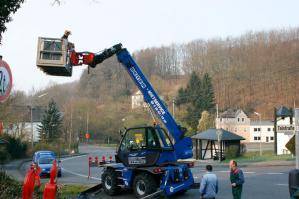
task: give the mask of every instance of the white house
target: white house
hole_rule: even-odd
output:
[[[144,98],[140,90],[139,90],[136,92],[131,96],[132,100],[132,109],[140,108],[144,108],[148,106],[147,105],[144,100]]]
[[[25,141],[31,142],[32,138],[31,122],[24,122],[22,123],[15,124],[10,128],[5,129],[5,133],[6,133],[12,136],[20,138]],[[38,131],[38,126],[42,123],[38,122],[34,122],[32,123],[33,131],[33,138],[34,142],[38,142],[40,139],[40,134]]]
[[[236,110],[228,109],[228,110],[220,114],[220,115],[217,119],[216,117],[215,125],[217,129],[223,128],[221,129],[223,129],[234,133],[244,138],[245,138],[245,142],[249,142],[250,140],[250,134],[249,130],[250,124],[250,119],[243,110],[240,109]]]
[[[251,121],[250,124],[250,142],[266,142],[264,143],[274,142],[274,122],[268,120],[264,120],[260,121],[258,120],[256,121]]]

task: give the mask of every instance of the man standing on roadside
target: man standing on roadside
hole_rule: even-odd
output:
[[[244,177],[243,172],[242,170],[238,168],[237,163],[235,160],[231,160],[229,164],[230,168],[230,178],[232,189],[233,199],[241,199],[242,189],[244,181]]]
[[[217,176],[213,173],[212,172],[212,167],[211,165],[207,165],[206,167],[206,171],[207,171],[203,176],[200,185],[200,193],[201,199],[215,199],[216,195],[218,192],[218,181]]]

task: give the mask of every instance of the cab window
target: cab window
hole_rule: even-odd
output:
[[[155,129],[151,128],[148,128],[147,135],[147,147],[150,149],[154,149],[161,148],[161,140],[157,133],[156,133]]]
[[[145,129],[143,128],[139,129],[132,129],[128,130],[125,136],[125,137],[122,142],[121,146],[121,150],[139,150],[143,148],[146,148],[146,142]]]

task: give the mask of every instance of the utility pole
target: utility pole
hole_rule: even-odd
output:
[[[33,122],[33,108],[32,103],[31,101],[30,110],[31,124],[31,147],[33,150],[34,142],[34,137]]]
[[[295,143],[296,151],[295,149],[296,153],[296,169],[299,169],[299,108],[295,108],[294,110],[295,120]]]
[[[86,123],[86,134],[89,134],[89,131],[88,133],[89,129],[89,112],[87,109]],[[85,140],[88,142],[88,139]]]
[[[172,110],[173,114],[173,118],[175,118],[175,99],[173,99],[172,102],[172,106],[173,112]]]
[[[218,107],[218,102],[216,105],[216,118],[220,117],[219,116]]]
[[[259,147],[260,149],[259,148],[260,154],[261,157],[262,155],[262,131],[261,118],[261,114],[257,112],[254,112],[254,114],[255,114],[259,117],[260,131],[260,138]]]
[[[72,124],[72,116],[73,118],[72,113],[73,115],[72,111],[73,113],[72,106],[73,106],[72,103],[73,101],[71,97],[70,111],[70,127],[69,142],[69,149],[71,153],[72,136],[72,129],[73,131]]]

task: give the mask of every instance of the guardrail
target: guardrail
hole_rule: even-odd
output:
[[[109,159],[107,162],[106,157],[107,156],[102,156],[102,160],[100,161],[99,162],[99,158],[100,157],[96,156],[94,158],[91,156],[88,157],[88,179],[92,178],[91,177],[91,167],[98,167],[105,164],[110,163],[114,163],[113,160],[112,156],[110,154]]]

